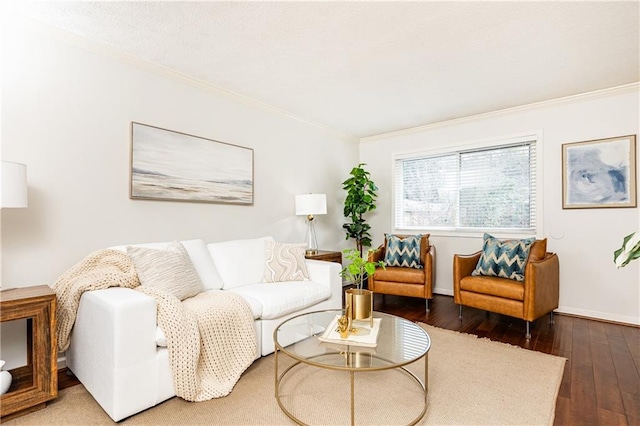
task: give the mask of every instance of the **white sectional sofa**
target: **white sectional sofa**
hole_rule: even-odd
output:
[[[65,359],[66,364],[113,420],[118,421],[155,405],[175,395],[164,337],[156,322],[156,303],[153,298],[134,290],[123,288],[111,288],[83,293]],[[182,241],[206,291],[230,291],[242,296],[249,304],[253,314],[258,347],[256,358],[274,352],[273,335],[275,328],[286,319],[305,312],[327,309],[340,309],[342,305],[342,283],[339,264],[313,260],[304,260],[310,280],[273,283],[262,282],[265,265],[265,241],[273,239],[267,238],[240,240],[206,244],[203,240]],[[163,249],[171,243],[134,244],[138,246]],[[111,248],[126,251],[126,245]]]

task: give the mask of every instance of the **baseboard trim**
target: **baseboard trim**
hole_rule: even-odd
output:
[[[640,324],[637,324],[629,322],[623,322],[614,320],[595,317],[577,314],[559,311],[554,311],[554,315],[565,316],[575,318],[577,318],[594,321],[622,326],[626,326],[636,328],[640,328]]]
[[[589,319],[614,324],[627,326],[640,327],[640,318],[636,318],[629,316],[611,314],[602,312],[577,309],[560,305],[554,312],[558,314],[562,314],[579,318]],[[439,288],[435,288],[432,293],[448,296],[453,296],[453,291],[449,289]]]

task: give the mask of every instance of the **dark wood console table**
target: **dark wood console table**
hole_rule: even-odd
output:
[[[319,260],[340,263],[342,263],[342,253],[338,251],[332,251],[318,250],[316,254],[310,255],[305,255],[306,258],[309,259]]]
[[[56,305],[56,295],[47,285],[19,288],[0,291],[0,322],[26,319],[27,325],[27,365],[9,370],[13,378],[9,391],[0,397],[0,416],[3,421],[44,408],[47,402],[57,397],[58,392],[57,373]]]

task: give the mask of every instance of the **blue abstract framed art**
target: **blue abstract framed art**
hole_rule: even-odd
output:
[[[581,142],[562,144],[563,192],[563,209],[606,208],[636,207],[636,135],[627,135],[618,137]]]
[[[131,160],[130,199],[141,199],[181,201],[253,205],[253,149],[243,147],[144,124],[131,122]]]

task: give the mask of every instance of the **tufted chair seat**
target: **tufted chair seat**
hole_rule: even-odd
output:
[[[408,284],[418,284],[423,286],[425,282],[425,277],[424,270],[400,267],[387,267],[384,269],[380,269],[376,271],[375,276],[379,286],[383,286],[383,282],[402,282]]]
[[[519,282],[505,278],[478,276],[468,276],[460,279],[460,290],[465,291],[520,301],[524,301],[524,286]]]

